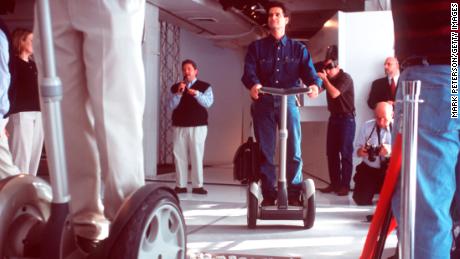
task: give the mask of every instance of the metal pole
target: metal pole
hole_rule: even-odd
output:
[[[57,77],[51,23],[50,9],[48,0],[37,0],[38,23],[40,38],[40,42],[42,61],[43,74],[40,83],[40,96],[43,103],[43,123],[45,135],[45,142],[50,176],[53,195],[53,203],[65,203],[69,201],[70,197],[68,191],[68,182],[65,157],[60,101],[62,98],[62,87],[60,79]]]
[[[280,123],[279,133],[280,139],[280,167],[278,181],[278,208],[287,208],[287,198],[286,163],[286,153],[288,133],[287,128],[287,103],[288,95],[283,95],[279,97],[281,98]]]
[[[403,152],[402,157],[401,194],[401,214],[400,235],[399,258],[410,259],[414,259],[414,234],[416,194],[416,165],[417,161],[418,109],[420,90],[421,82],[417,80],[417,81],[402,81],[403,91],[403,132],[402,137],[403,141],[402,148]]]

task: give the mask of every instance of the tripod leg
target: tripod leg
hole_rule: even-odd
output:
[[[380,230],[379,237],[377,243],[377,244],[374,255],[373,254],[373,259],[381,259],[385,244],[388,233],[390,226],[391,220],[393,216],[390,208],[386,213],[384,221],[381,229]]]

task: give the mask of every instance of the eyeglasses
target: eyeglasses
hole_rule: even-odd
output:
[[[324,66],[324,69],[329,70],[337,67],[333,64],[335,63],[329,63],[329,64]]]

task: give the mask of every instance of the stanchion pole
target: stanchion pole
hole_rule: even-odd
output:
[[[399,258],[410,259],[414,259],[414,232],[416,204],[416,174],[417,152],[418,118],[418,109],[421,81],[402,81],[403,93],[403,133],[402,131],[403,140],[401,189],[401,210],[400,235]]]

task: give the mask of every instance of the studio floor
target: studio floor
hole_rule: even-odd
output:
[[[366,216],[373,213],[375,206],[356,206],[351,197],[351,193],[347,196],[340,197],[334,194],[326,194],[316,191],[316,219],[313,227],[307,230],[303,228],[303,221],[282,220],[278,221],[268,220],[257,220],[257,229],[248,229],[246,223],[246,187],[233,180],[232,175],[232,166],[228,166],[208,167],[204,170],[205,187],[208,191],[207,195],[192,194],[190,183],[188,187],[188,193],[179,195],[187,227],[187,252],[188,258],[222,259],[303,258],[324,259],[329,258],[358,259],[361,253],[369,227]],[[394,255],[397,239],[394,233],[388,237],[382,259]],[[174,187],[175,173],[169,173],[154,177],[151,181],[164,183],[169,186]],[[325,183],[315,180],[316,188],[325,187]]]

